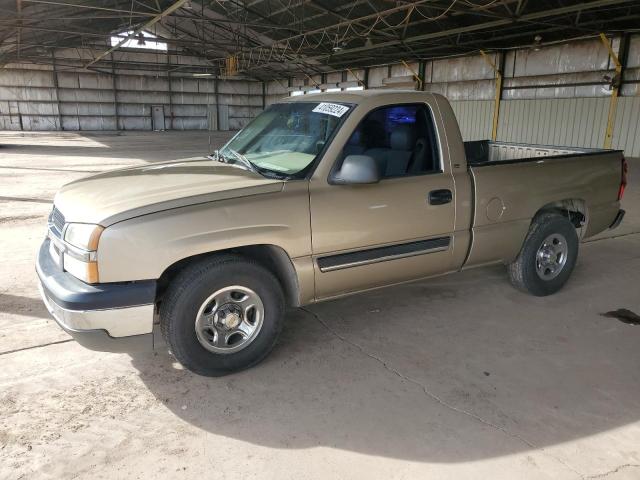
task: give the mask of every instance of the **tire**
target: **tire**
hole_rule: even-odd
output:
[[[567,218],[559,214],[553,213],[544,213],[534,218],[522,248],[514,262],[508,265],[508,270],[511,282],[518,289],[536,296],[546,296],[554,293],[561,289],[571,275],[577,259],[579,245],[579,241],[575,228]],[[564,250],[564,261],[562,254]]]
[[[188,267],[173,280],[160,305],[160,323],[163,336],[175,358],[187,369],[204,376],[220,376],[251,367],[263,360],[275,346],[282,328],[285,306],[283,291],[276,277],[265,268],[249,259],[233,255],[225,255],[206,260]],[[243,294],[250,298],[239,303]],[[248,323],[251,315],[254,324]],[[244,307],[252,302],[254,307]],[[250,308],[254,308],[252,316]]]

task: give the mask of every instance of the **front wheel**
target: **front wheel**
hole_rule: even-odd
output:
[[[274,347],[282,327],[284,312],[284,296],[278,280],[266,269],[251,260],[236,256],[220,256],[189,267],[174,279],[160,307],[161,331],[174,356],[186,368],[196,373],[207,376],[218,376],[247,368],[260,362]]]
[[[533,221],[522,248],[516,260],[508,266],[511,282],[519,289],[537,296],[544,296],[552,294],[561,289],[570,276],[577,260],[579,241],[575,228],[567,218],[558,214],[549,213],[537,216]]]

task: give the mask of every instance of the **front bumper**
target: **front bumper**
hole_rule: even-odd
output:
[[[47,309],[59,325],[79,343],[92,350],[115,352],[127,352],[153,349],[153,334],[154,306],[156,286],[155,281],[147,281],[89,285],[79,280],[61,269],[49,253],[49,239],[45,239],[40,249],[36,265],[36,269],[40,282],[40,292]]]

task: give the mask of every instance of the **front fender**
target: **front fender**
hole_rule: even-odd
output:
[[[158,278],[171,265],[185,258],[200,254],[257,244],[269,244],[279,246],[292,258],[311,255],[311,243],[307,181],[287,182],[284,191],[274,193],[226,200],[174,209],[133,218],[110,226],[103,232],[98,249],[98,265],[100,282],[116,282]]]

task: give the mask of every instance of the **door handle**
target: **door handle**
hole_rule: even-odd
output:
[[[447,189],[441,189],[437,190],[429,191],[428,200],[429,204],[434,205],[441,205],[449,203],[452,201],[453,197],[451,190]]]

